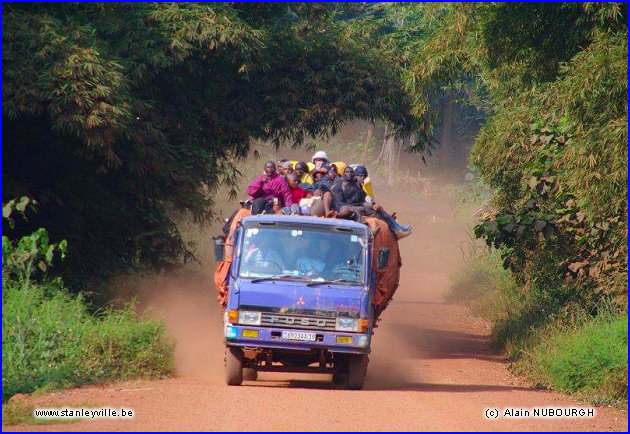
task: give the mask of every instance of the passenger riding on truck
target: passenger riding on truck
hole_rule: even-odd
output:
[[[366,372],[373,331],[379,316],[388,304],[397,288],[401,263],[397,239],[385,219],[364,215],[356,221],[333,218],[278,214],[265,205],[259,215],[253,215],[258,209],[244,207],[233,215],[223,237],[215,237],[215,251],[218,264],[215,275],[219,301],[224,313],[224,336],[226,348],[226,383],[239,386],[243,380],[255,379],[260,371],[332,373],[334,383],[343,384],[352,389],[362,389]],[[265,178],[259,177],[257,184],[264,190]],[[265,164],[265,175],[274,173]],[[273,200],[273,196],[263,197],[264,201]]]

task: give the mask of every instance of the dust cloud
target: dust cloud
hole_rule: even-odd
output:
[[[432,194],[414,195],[389,189],[375,180],[376,199],[390,212],[396,211],[401,224],[413,223],[415,233],[400,242],[403,265],[401,272],[401,285],[375,331],[365,389],[380,390],[402,390],[413,387],[423,381],[422,370],[417,368],[417,360],[425,355],[422,342],[427,340],[417,322],[425,304],[441,304],[448,289],[448,273],[461,262],[460,244],[468,239],[466,233],[468,228],[467,223],[453,217],[458,205],[457,200],[441,195],[439,187],[434,184]],[[163,318],[168,329],[176,341],[176,357],[177,376],[221,384],[223,380],[223,348],[221,322],[213,280],[214,262],[211,256],[211,237],[219,233],[220,223],[200,229],[185,222],[181,225],[187,238],[196,241],[201,264],[188,267],[175,273],[153,275],[138,281],[136,294],[141,312]],[[216,199],[220,214],[226,217],[238,204],[237,200],[230,201],[224,197]],[[273,378],[294,378],[296,374],[261,374],[262,379]],[[323,381],[329,381],[329,377],[319,377]]]
[[[218,383],[223,381],[223,348],[220,310],[215,300],[215,295],[210,273],[204,274],[197,271],[181,271],[177,273],[166,273],[150,276],[138,282],[137,298],[139,303],[139,311],[143,314],[162,318],[170,335],[175,339],[175,354],[176,372],[179,377],[191,378]]]
[[[439,323],[440,319],[431,317],[432,305],[442,305],[449,288],[449,274],[462,263],[460,245],[467,240],[468,223],[453,216],[459,204],[449,196],[442,195],[438,190],[429,197],[416,197],[400,192],[391,191],[379,201],[386,209],[397,212],[398,219],[402,224],[413,223],[414,231],[411,236],[400,241],[402,264],[400,286],[380,321],[373,337],[366,387],[373,390],[403,390],[416,388],[427,381],[422,369],[422,359],[431,356],[431,341],[435,338],[425,324],[435,322]]]

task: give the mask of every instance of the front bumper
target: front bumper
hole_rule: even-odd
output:
[[[366,334],[341,332],[337,331],[307,330],[299,330],[287,328],[283,328],[237,325],[226,324],[224,334],[226,345],[253,348],[283,349],[288,350],[309,351],[315,349],[325,349],[331,352],[366,354],[370,352],[371,336],[370,331]],[[283,331],[291,332],[300,331],[316,334],[316,341],[307,341],[283,339],[282,334]],[[243,336],[243,331],[248,331],[250,335],[252,331],[257,331],[257,337],[247,337]],[[351,342],[345,343],[338,343],[337,337],[351,338]]]

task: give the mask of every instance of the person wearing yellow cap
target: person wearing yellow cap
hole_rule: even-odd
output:
[[[333,162],[332,165],[336,166],[338,175],[341,176],[343,173],[347,165],[345,162],[339,161],[335,161],[337,162]]]

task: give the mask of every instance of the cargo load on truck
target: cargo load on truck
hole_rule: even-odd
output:
[[[380,219],[372,217],[363,217],[363,223],[369,227],[373,235],[372,256],[371,268],[376,272],[376,290],[370,303],[374,306],[377,318],[383,312],[391,300],[399,285],[400,271],[402,264],[398,241],[389,229],[387,223]],[[227,228],[227,233],[220,237],[215,237],[215,243],[222,243],[224,247],[223,260],[218,262],[214,275],[214,280],[217,293],[217,299],[222,309],[226,309],[229,275],[234,253],[236,232],[242,219],[251,215],[251,210],[243,208],[237,211],[232,218]],[[383,258],[382,251],[388,251],[386,264],[378,264],[379,258]]]

